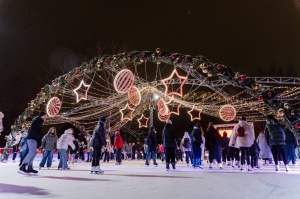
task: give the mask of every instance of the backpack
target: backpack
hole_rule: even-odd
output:
[[[240,137],[244,137],[245,135],[245,131],[244,127],[243,127],[239,125],[238,129],[237,130],[237,136]],[[246,126],[246,125],[245,124],[245,126]]]
[[[185,148],[189,148],[190,144],[189,146],[189,138],[184,138],[183,147]]]

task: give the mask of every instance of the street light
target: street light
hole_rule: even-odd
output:
[[[150,108],[149,124],[148,128],[149,126],[149,130],[150,132],[150,128],[153,126],[153,109],[154,109],[152,105]],[[155,102],[161,97],[157,94],[155,94],[154,94],[152,99],[151,97],[151,102],[155,101],[153,102]]]

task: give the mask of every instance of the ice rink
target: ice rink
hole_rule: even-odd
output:
[[[226,166],[221,171],[215,164],[213,169],[209,169],[207,163],[204,163],[204,170],[194,169],[183,162],[178,162],[176,171],[166,171],[164,163],[158,160],[158,167],[154,167],[151,162],[150,166],[146,167],[144,160],[127,160],[123,161],[122,165],[115,165],[115,162],[101,163],[101,169],[105,171],[104,175],[94,174],[90,174],[90,163],[78,163],[70,164],[71,170],[57,170],[58,161],[55,158],[51,170],[45,169],[40,169],[38,175],[24,175],[17,173],[18,169],[18,162],[12,163],[10,159],[7,163],[0,163],[0,199],[53,198],[81,199],[104,198],[109,199],[122,198],[147,198],[151,199],[168,198],[179,198],[184,199],[188,198],[215,199],[239,199],[246,198],[257,199],[264,198],[269,199],[282,198],[286,199],[291,198],[300,199],[300,165],[290,166],[291,172],[285,172],[284,166],[280,166],[282,171],[276,172],[273,165],[266,167],[261,165],[261,169],[257,169],[250,172],[246,171],[241,171],[237,168]],[[34,163],[34,168],[38,170],[39,158],[37,157]]]

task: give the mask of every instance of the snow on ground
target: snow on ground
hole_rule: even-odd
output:
[[[47,198],[66,198],[79,199],[108,198],[112,199],[119,198],[142,199],[179,198],[199,198],[204,199],[208,198],[215,199],[221,198],[226,199],[236,198],[241,199],[247,198],[256,199],[264,198],[269,199],[282,198],[287,199],[289,198],[300,199],[300,165],[291,166],[291,172],[285,172],[284,166],[281,166],[281,171],[276,173],[273,164],[267,167],[261,166],[261,168],[250,172],[237,169],[228,166],[224,166],[224,170],[220,170],[216,165],[210,170],[207,163],[204,164],[204,170],[194,169],[183,162],[178,162],[176,171],[166,171],[164,163],[159,160],[158,167],[154,167],[151,163],[147,168],[144,164],[144,160],[125,160],[122,165],[115,165],[113,161],[106,163],[100,163],[101,167],[105,172],[105,175],[94,174],[90,174],[90,163],[80,163],[70,164],[71,170],[57,170],[58,163],[55,157],[51,170],[46,168],[39,170],[38,175],[24,175],[17,173],[18,169],[18,162],[12,163],[10,159],[7,163],[0,163],[0,198],[6,199]],[[38,168],[40,157],[37,157],[34,163],[34,169]]]

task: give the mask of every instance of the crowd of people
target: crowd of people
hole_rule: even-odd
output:
[[[225,132],[219,132],[211,121],[208,126],[205,132],[200,123],[196,122],[191,132],[185,132],[181,140],[173,127],[172,121],[168,119],[165,124],[161,135],[162,143],[158,145],[155,127],[152,126],[146,136],[143,144],[139,142],[135,143],[126,143],[123,139],[120,130],[115,131],[112,142],[106,131],[106,117],[101,115],[90,139],[84,141],[80,141],[74,138],[74,132],[72,128],[65,130],[63,134],[58,138],[55,126],[51,127],[46,135],[42,138],[39,150],[43,150],[43,155],[39,165],[39,169],[52,167],[52,162],[54,151],[58,151],[59,162],[58,167],[59,170],[70,170],[69,164],[82,161],[91,162],[91,173],[103,174],[105,172],[100,169],[100,161],[104,163],[114,160],[116,165],[121,165],[123,160],[145,159],[145,166],[149,166],[151,157],[154,166],[158,166],[157,159],[160,159],[165,165],[166,170],[176,169],[176,163],[181,160],[185,159],[186,165],[191,166],[195,169],[203,169],[203,164],[205,157],[209,165],[208,169],[213,169],[213,162],[217,163],[219,169],[223,170],[225,164],[241,170],[251,171],[256,168],[261,168],[257,160],[262,159],[264,165],[273,164],[274,159],[275,170],[279,171],[279,162],[282,161],[287,172],[289,171],[289,164],[296,165],[296,155],[295,150],[298,144],[294,134],[272,115],[268,115],[265,128],[261,129],[257,138],[255,136],[253,127],[249,125],[245,117],[241,117],[238,123],[233,129],[230,136]],[[41,133],[41,128],[44,121],[47,117],[47,113],[41,112],[38,117],[34,118],[32,123],[28,131],[23,133],[20,143],[14,148],[13,161],[15,160],[19,145],[20,145],[20,167],[18,172],[22,174],[35,173],[39,172],[33,169],[33,161],[36,155],[38,138]]]

